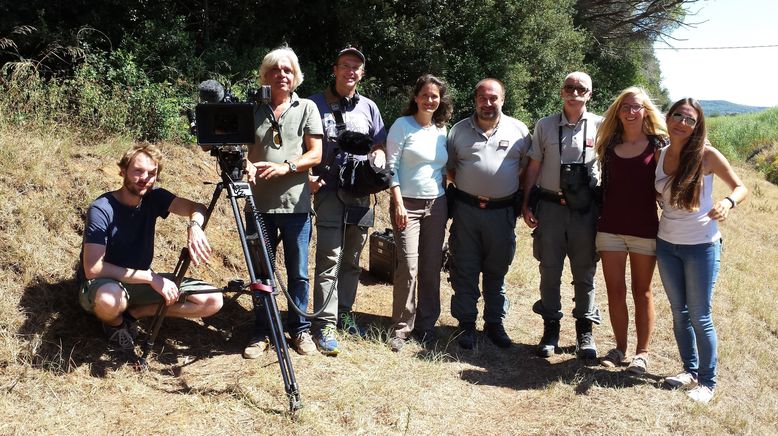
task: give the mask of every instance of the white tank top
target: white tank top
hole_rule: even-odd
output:
[[[655,188],[661,195],[664,204],[659,223],[658,237],[673,244],[686,245],[694,245],[718,241],[721,237],[716,220],[711,219],[707,214],[712,209],[713,203],[712,194],[713,174],[703,175],[703,184],[700,196],[700,205],[698,211],[689,211],[677,208],[670,204],[670,185],[671,177],[664,173],[663,165],[668,146],[660,149],[660,156],[656,167]]]

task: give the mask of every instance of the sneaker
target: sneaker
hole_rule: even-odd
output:
[[[690,373],[686,372],[682,372],[675,376],[667,377],[664,380],[664,384],[672,388],[691,388],[697,384],[697,378]]]
[[[129,352],[134,352],[135,346],[134,340],[137,338],[137,327],[134,323],[130,323],[127,319],[123,319],[122,323],[118,326],[111,326],[103,323],[103,330],[107,337],[109,343],[116,343],[122,351]]]
[[[351,311],[347,311],[340,314],[338,318],[337,324],[337,328],[343,331],[348,334],[364,338],[366,335],[366,331],[357,324],[354,314]]]
[[[550,357],[554,355],[558,346],[559,339],[560,325],[559,320],[544,320],[544,331],[540,342],[537,348],[537,352],[539,356],[546,358]]]
[[[603,367],[613,368],[622,365],[625,357],[625,354],[620,350],[614,348],[609,351],[605,356],[601,358],[600,362]]]
[[[315,353],[317,350],[316,346],[314,343],[309,330],[304,330],[294,335],[291,339],[291,344],[297,353],[301,355],[309,355]]]
[[[586,360],[594,360],[597,356],[596,346],[592,332],[592,322],[588,320],[576,320],[576,355],[579,359]]]
[[[509,348],[512,343],[510,338],[507,334],[502,323],[486,323],[485,328],[487,336],[492,342],[500,348]]]
[[[476,338],[476,334],[475,327],[474,323],[460,323],[459,329],[459,333],[458,344],[461,348],[466,349],[473,349],[475,345]]]
[[[714,391],[713,389],[703,385],[698,385],[687,392],[687,396],[693,400],[701,403],[706,404],[710,402],[714,395]]]
[[[645,356],[639,356],[634,357],[631,362],[626,369],[626,371],[632,374],[638,375],[642,375],[646,373],[647,369],[647,360]]]
[[[265,335],[260,335],[252,338],[248,344],[244,349],[242,356],[246,359],[255,359],[261,356],[270,349],[271,343],[269,337]]]
[[[398,352],[402,349],[405,344],[406,340],[403,338],[394,336],[390,341],[390,347],[393,352]]]
[[[316,336],[316,346],[321,353],[327,356],[337,356],[339,353],[339,345],[335,335],[335,326],[326,324]]]

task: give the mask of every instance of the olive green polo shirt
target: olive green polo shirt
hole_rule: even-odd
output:
[[[290,105],[278,120],[281,142],[277,145],[274,140],[275,133],[272,127],[272,112],[268,106],[258,106],[255,112],[255,142],[249,145],[248,158],[251,162],[263,161],[281,163],[286,160],[295,161],[307,151],[303,139],[303,135],[323,135],[323,129],[320,115],[315,103],[307,99],[301,99],[293,92]],[[312,212],[307,170],[293,174],[289,174],[269,180],[258,180],[252,191],[258,211],[262,213],[308,213]]]

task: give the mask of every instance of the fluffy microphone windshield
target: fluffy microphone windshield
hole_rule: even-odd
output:
[[[372,144],[372,140],[370,136],[366,134],[347,130],[347,131],[342,132],[338,138],[337,143],[342,151],[356,155],[367,155],[370,151]]]
[[[223,101],[225,93],[224,87],[216,80],[211,79],[201,82],[198,87],[200,100],[207,103],[218,103]]]

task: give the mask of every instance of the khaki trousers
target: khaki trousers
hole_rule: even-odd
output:
[[[433,330],[440,314],[440,275],[442,264],[442,254],[448,212],[445,195],[431,200],[423,199],[403,198],[403,203],[408,213],[407,227],[401,231],[396,230],[394,207],[390,207],[396,247],[397,265],[394,278],[392,319],[394,336],[407,339],[415,328],[422,332]]]

